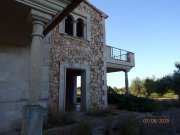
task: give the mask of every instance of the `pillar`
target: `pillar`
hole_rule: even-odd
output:
[[[77,20],[73,20],[73,36],[77,36]]]
[[[125,71],[125,88],[126,92],[125,93],[126,95],[129,94],[129,89],[128,76],[128,71]]]
[[[84,20],[83,29],[83,38],[86,39],[87,39],[87,37],[86,32],[87,34],[86,29],[87,25],[85,21]]]
[[[43,31],[44,23],[40,21],[34,21],[32,22],[33,26],[32,40],[31,44],[30,55],[29,75],[28,90],[28,104],[32,105],[37,104],[39,104],[39,100],[41,91],[41,79],[42,65],[43,57],[42,59],[43,52],[42,54],[43,47],[42,43],[43,33],[42,35]]]
[[[43,29],[45,25],[44,22],[46,22],[44,17],[43,16],[51,18],[51,16],[32,9],[29,14],[28,18],[32,23],[33,28],[32,33],[32,38],[30,46],[30,57],[28,73],[28,103],[27,105],[23,107],[22,124],[22,130],[21,134],[24,135],[42,135],[43,115],[43,108],[40,104],[40,101],[42,76],[41,71],[42,73],[43,57],[43,33]]]
[[[76,108],[77,100],[77,76],[73,76],[73,103]]]
[[[87,95],[87,91],[86,84],[88,83],[86,79],[87,79],[86,73],[87,72],[83,70],[81,73],[81,111],[87,111],[88,107],[87,106],[87,96],[91,96],[89,95]]]

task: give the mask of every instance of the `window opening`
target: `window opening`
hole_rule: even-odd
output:
[[[83,20],[79,18],[77,21],[77,31],[76,35],[81,38],[85,37],[84,36],[84,21]]]
[[[65,20],[65,33],[69,35],[73,36],[73,17],[69,15]]]

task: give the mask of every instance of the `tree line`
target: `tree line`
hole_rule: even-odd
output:
[[[175,65],[176,68],[173,73],[165,76],[161,78],[157,79],[154,77],[148,77],[144,79],[142,79],[138,78],[138,77],[133,80],[132,81],[130,88],[130,92],[135,95],[140,96],[149,96],[156,93],[157,94],[162,95],[166,93],[174,93],[180,95],[180,63],[178,62],[176,62]]]
[[[138,77],[137,77],[134,79],[133,79],[129,88],[130,93],[136,96],[143,97],[162,97],[163,95],[167,96],[171,96],[176,95],[174,94],[180,95],[180,62],[176,62],[175,64],[175,68],[176,68],[172,73],[161,78],[149,77],[144,78],[146,79],[141,79]],[[120,94],[126,93],[125,92],[125,88],[118,88],[114,87],[113,90]]]

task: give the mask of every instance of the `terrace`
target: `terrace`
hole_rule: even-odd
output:
[[[107,73],[119,71],[128,71],[134,67],[135,65],[134,53],[124,50],[110,46],[106,45],[106,59],[107,65],[106,63],[107,69]]]

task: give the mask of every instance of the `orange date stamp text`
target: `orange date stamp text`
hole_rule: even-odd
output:
[[[148,118],[144,118],[143,121],[144,124],[170,124],[170,120],[169,117],[146,117]]]

